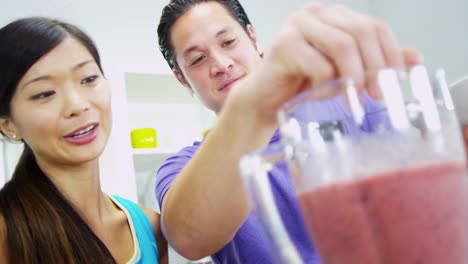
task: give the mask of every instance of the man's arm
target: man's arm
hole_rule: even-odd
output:
[[[226,104],[225,113],[221,115],[217,123],[193,157],[179,174],[165,195],[162,206],[162,224],[164,233],[173,247],[185,257],[194,260],[213,254],[230,241],[245,219],[250,211],[249,198],[239,175],[238,163],[241,156],[248,152],[265,145],[273,134],[275,127],[256,127],[257,122],[251,112],[240,113],[240,106]]]

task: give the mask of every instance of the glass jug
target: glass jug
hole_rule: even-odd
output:
[[[274,197],[271,188],[269,171],[282,164],[286,164],[293,183],[303,222],[314,246],[324,264],[434,263],[468,264],[468,246],[467,167],[463,142],[453,104],[442,69],[431,73],[422,65],[417,65],[405,72],[388,69],[366,74],[361,80],[342,79],[329,82],[304,92],[285,104],[278,113],[279,128],[281,136],[280,142],[246,155],[241,159],[240,168],[252,198],[255,213],[260,220],[278,263],[305,263],[292,241],[276,207],[278,197]],[[374,100],[355,87],[372,85],[382,93],[382,100]]]

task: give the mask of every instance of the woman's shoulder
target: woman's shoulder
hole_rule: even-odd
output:
[[[147,208],[143,206],[142,205],[130,200],[116,195],[111,195],[115,202],[116,201],[122,206],[128,210],[134,212],[139,211],[138,209],[140,209],[149,221],[154,231],[155,230],[159,229],[159,214],[158,214],[153,210]],[[137,215],[140,214],[141,216],[141,213],[137,213]],[[132,214],[130,211],[130,215],[133,215]]]
[[[145,207],[140,204],[137,204],[147,217],[151,224],[154,232],[159,231],[160,225],[159,226],[160,219],[160,215],[158,214],[153,210],[149,209]]]
[[[159,255],[159,259],[160,263],[168,263],[168,253],[167,242],[163,235],[161,230],[160,219],[160,215],[153,210],[147,208],[139,204],[138,204],[149,220],[152,226],[154,234],[156,239]]]

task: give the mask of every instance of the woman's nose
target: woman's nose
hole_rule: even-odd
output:
[[[79,88],[70,89],[65,93],[64,108],[65,106],[65,115],[68,119],[68,117],[77,116],[86,111],[89,110],[90,105],[87,97],[78,91],[78,89],[84,89],[81,87],[77,87]]]

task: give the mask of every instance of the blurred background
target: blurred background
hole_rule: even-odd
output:
[[[212,125],[215,120],[214,115],[206,110],[180,86],[173,76],[158,49],[156,30],[162,8],[168,1],[148,0],[131,1],[121,0],[80,1],[64,0],[17,0],[13,1],[1,0],[0,27],[15,19],[27,16],[45,16],[62,19],[80,26],[94,39],[100,51],[106,76],[111,82],[113,94],[113,131],[107,148],[101,160],[101,169],[104,190],[109,193],[115,193],[139,202],[158,211],[158,207],[154,197],[154,175],[162,161],[182,147],[202,138],[202,133]],[[419,49],[424,57],[425,64],[433,68],[445,68],[449,84],[468,74],[468,36],[466,28],[468,24],[468,1],[456,0],[391,0],[335,0],[322,2],[329,4],[343,4],[364,13],[383,19],[392,27],[402,44]],[[305,0],[244,0],[242,2],[263,46],[267,51],[275,35],[290,14],[305,4]],[[22,148],[22,144],[9,144],[0,138],[0,187],[9,178]],[[145,127],[156,129],[158,144],[156,148],[140,149],[133,149],[130,140],[130,131]],[[186,261],[171,250],[171,263],[186,263]]]

